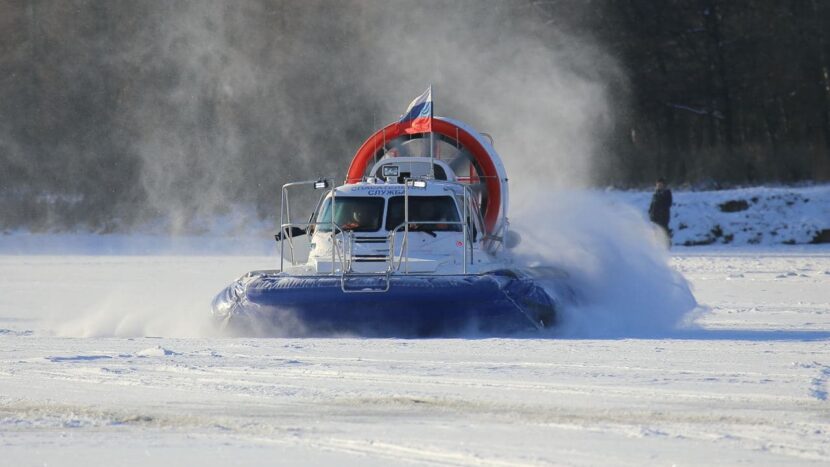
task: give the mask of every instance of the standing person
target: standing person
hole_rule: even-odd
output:
[[[669,239],[669,245],[671,242],[671,233],[669,229],[670,213],[671,207],[673,202],[671,190],[667,188],[665,179],[659,178],[656,183],[655,191],[653,195],[649,208],[649,217],[652,222],[660,226],[664,231]]]

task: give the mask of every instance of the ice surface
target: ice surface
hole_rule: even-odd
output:
[[[447,465],[740,465],[827,465],[830,461],[830,293],[830,248],[822,245],[725,245],[665,250],[644,218],[642,206],[627,201],[623,193],[576,195],[514,214],[514,227],[522,232],[521,265],[550,264],[565,268],[584,300],[568,311],[562,326],[551,334],[515,339],[249,339],[218,336],[207,321],[209,300],[245,271],[273,268],[277,261],[265,251],[232,250],[254,256],[220,256],[213,239],[194,240],[181,256],[153,239],[86,235],[27,238],[21,233],[3,236],[0,260],[0,450],[4,465],[346,465],[434,464]],[[705,205],[717,205],[714,193]]]
[[[99,324],[75,335],[108,337],[56,337],[54,313],[82,317],[89,307],[126,318],[123,310],[157,306],[176,292],[205,307],[212,294],[239,271],[265,267],[273,258],[182,257],[20,256],[0,257],[0,449],[7,465],[270,465],[274,463],[348,465],[430,464],[459,465],[702,465],[706,464],[825,465],[830,461],[828,394],[830,339],[829,250],[815,247],[809,251],[769,250],[685,250],[668,260],[690,281],[698,300],[713,310],[697,319],[700,328],[638,338],[451,339],[442,340],[350,339],[236,339],[203,337],[182,303],[121,326]],[[120,298],[107,300],[102,291],[116,283]],[[181,335],[190,320],[194,337],[140,337]],[[165,288],[173,277],[177,288]]]
[[[136,353],[136,356],[141,357],[162,357],[166,356],[177,355],[177,353],[171,350],[164,348],[159,345],[148,348],[140,351]]]

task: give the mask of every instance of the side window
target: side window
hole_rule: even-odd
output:
[[[480,210],[478,205],[475,201],[471,201],[470,205],[471,209],[469,212],[470,218],[467,220],[468,224],[468,229],[470,229],[470,233],[471,237],[474,242],[477,240],[479,232],[483,232],[483,221]]]

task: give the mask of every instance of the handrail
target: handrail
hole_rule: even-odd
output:
[[[343,231],[349,234],[347,243],[346,239],[343,240],[344,248],[344,258],[348,258],[341,270],[340,281],[341,291],[345,293],[380,293],[387,292],[390,288],[391,284],[390,277],[391,271],[388,265],[385,271],[381,273],[354,273],[352,266],[355,239],[357,238],[352,231]],[[347,282],[346,278],[350,276],[355,277],[374,277],[383,276],[384,284],[383,288],[371,288],[351,289],[347,287]],[[391,263],[391,252],[386,257],[387,264]],[[347,249],[344,247],[348,242],[348,256],[346,253]]]
[[[416,179],[405,179],[404,188],[404,221],[387,234],[390,247],[390,253],[388,269],[390,272],[394,270],[399,272],[402,261],[404,264],[404,274],[409,274],[409,257],[408,253],[409,243],[409,226],[413,224],[426,225],[461,225],[464,244],[462,263],[463,274],[467,274],[467,249],[470,248],[470,260],[473,261],[473,243],[467,227],[467,219],[469,215],[468,209],[468,205],[471,194],[470,188],[460,183],[444,181],[438,182],[448,185],[462,187],[464,196],[463,203],[464,207],[463,212],[463,216],[461,221],[410,221],[408,216],[409,206],[409,195],[408,190],[410,181],[414,181]],[[402,246],[398,261],[397,269],[394,264],[395,250],[395,234],[399,232],[402,227],[404,230],[404,238],[401,243]]]
[[[402,223],[387,234],[388,240],[390,247],[390,258],[388,270],[392,271],[399,271],[402,262],[405,266],[404,274],[408,274],[408,262],[409,258],[408,251],[408,229],[405,233],[404,240],[401,242],[402,246],[401,255],[396,255],[395,250],[395,234],[397,233],[408,224],[411,225],[417,224],[418,225],[461,225],[463,229],[465,223],[462,221],[438,221],[434,222],[418,221],[411,221]],[[463,266],[464,264],[463,274],[466,274],[466,253],[468,237],[465,234],[465,244]],[[395,255],[398,256],[397,267],[395,267]]]
[[[334,221],[336,189],[330,184],[331,217],[328,221],[316,222],[291,222],[291,217],[288,188],[316,183],[322,180],[309,180],[283,184],[280,208],[280,228],[283,233],[293,226],[307,229],[312,226],[327,225],[331,228],[330,236],[332,252],[330,276],[337,275],[335,266],[339,255],[341,287],[345,292],[370,291],[385,291],[389,289],[389,276],[394,273],[399,273],[403,265],[403,274],[409,274],[409,234],[411,225],[460,225],[464,242],[462,253],[462,274],[467,275],[468,263],[474,264],[474,245],[469,224],[475,212],[469,205],[473,196],[471,186],[455,181],[429,180],[430,184],[444,185],[445,191],[451,191],[456,202],[463,192],[463,212],[462,219],[458,221],[410,221],[409,216],[409,191],[419,179],[405,178],[404,183],[404,221],[387,234],[388,253],[386,271],[382,273],[372,273],[372,275],[383,275],[386,280],[385,289],[371,289],[351,290],[346,287],[345,277],[351,273],[356,237],[352,231],[344,229]],[[291,264],[296,265],[295,249],[292,235],[283,235],[283,240],[288,239]],[[285,242],[280,240],[280,272],[284,271]],[[396,233],[404,232],[400,254],[396,254]],[[482,236],[482,240],[487,239],[499,241],[499,237]],[[337,235],[342,233],[339,248]],[[354,275],[364,275],[359,272]],[[505,230],[504,225],[501,230]]]
[[[332,227],[332,232],[331,236],[332,242],[332,270],[331,274],[334,274],[334,266],[336,255],[336,248],[337,244],[336,239],[336,235],[340,233],[344,233],[351,236],[352,232],[344,229],[338,224],[337,224],[332,221],[326,221],[324,222],[309,222],[283,223],[280,227],[282,232],[286,232],[288,228],[293,227],[306,228],[310,226],[324,225],[328,225]],[[344,247],[340,255],[341,271],[346,265],[346,248]],[[280,273],[283,269],[282,250],[281,253]],[[295,267],[296,263],[292,255],[291,265]],[[294,236],[287,236],[291,240]],[[344,240],[342,243],[346,243]]]
[[[321,181],[325,181],[330,188],[330,195],[332,200],[331,209],[332,214],[330,222],[314,223],[314,225],[328,223],[331,225],[332,257],[332,274],[334,274],[335,253],[336,247],[334,214],[336,191],[331,179],[316,180],[290,182],[283,185],[281,190],[280,211],[280,228],[284,232],[285,226],[298,226],[303,224],[307,227],[313,223],[292,223],[290,216],[290,206],[288,198],[288,188],[298,186],[315,184]],[[284,242],[280,240],[280,272],[284,271]],[[296,260],[294,252],[293,236],[290,236],[288,241],[291,252],[291,261],[292,265],[296,265]],[[283,215],[284,211],[287,223],[283,222],[284,218]]]

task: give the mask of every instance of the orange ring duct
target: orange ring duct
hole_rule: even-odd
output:
[[[433,132],[454,140],[458,139],[459,144],[468,149],[483,172],[478,175],[484,179],[488,194],[485,205],[481,207],[484,214],[485,233],[494,234],[497,225],[501,202],[501,181],[495,166],[488,152],[475,137],[465,130],[445,120],[435,118],[432,122],[432,128]],[[354,155],[348,170],[346,183],[356,183],[362,180],[368,165],[378,150],[382,148],[385,142],[392,140],[404,134],[405,125],[400,125],[395,122],[376,132],[364,142]]]

